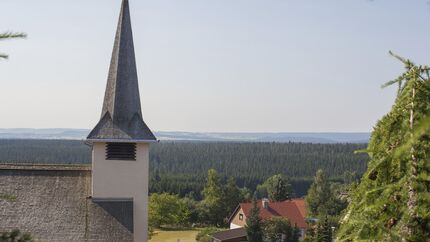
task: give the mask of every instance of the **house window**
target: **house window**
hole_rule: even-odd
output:
[[[243,218],[243,214],[239,214],[239,220],[241,220],[242,222]]]
[[[136,160],[136,144],[134,143],[107,143],[106,146],[106,160]]]

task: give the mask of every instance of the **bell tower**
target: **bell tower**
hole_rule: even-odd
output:
[[[132,219],[128,226],[134,237],[134,241],[139,242],[147,241],[148,221],[148,178],[149,156],[149,144],[157,140],[143,120],[139,93],[132,32],[128,0],[123,0],[121,8],[109,70],[101,117],[97,124],[87,137],[87,141],[92,144],[92,201],[108,204],[110,208],[115,203],[127,203],[132,210]],[[118,209],[114,209],[114,213],[118,213]]]

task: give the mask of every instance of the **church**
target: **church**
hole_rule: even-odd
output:
[[[148,182],[149,148],[150,143],[158,141],[144,121],[141,107],[128,0],[123,0],[121,8],[109,70],[101,117],[99,121],[87,137],[86,143],[92,147],[92,165],[70,165],[0,164],[0,231],[8,231],[15,229],[30,233],[34,238],[43,241],[107,241],[132,241],[139,242],[148,240]]]

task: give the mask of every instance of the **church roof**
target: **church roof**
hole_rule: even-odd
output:
[[[109,71],[102,112],[100,121],[98,123],[86,138],[90,141],[128,142],[151,141],[156,141],[155,137],[143,120],[139,95],[137,71],[136,65],[131,24],[130,17],[128,0],[123,0],[116,33]]]

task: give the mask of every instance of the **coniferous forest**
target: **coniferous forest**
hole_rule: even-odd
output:
[[[230,177],[234,177],[239,187],[246,187],[253,191],[258,184],[262,184],[270,176],[281,173],[285,175],[290,179],[295,196],[301,197],[305,195],[317,170],[322,168],[331,179],[341,181],[351,176],[357,178],[365,171],[368,158],[366,154],[354,154],[354,151],[364,149],[366,144],[319,144],[297,143],[246,143],[224,142],[161,142],[151,145],[150,158],[150,192],[165,192],[177,194],[181,196],[192,193],[196,199],[200,199],[208,170],[213,168],[219,172],[221,178],[225,181]],[[90,147],[82,141],[64,140],[0,140],[0,162],[50,163],[77,164],[89,163],[91,159]]]

